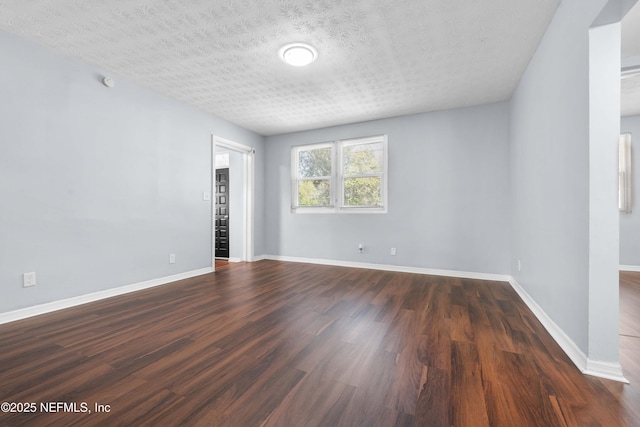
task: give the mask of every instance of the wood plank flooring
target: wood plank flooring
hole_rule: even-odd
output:
[[[628,402],[634,402],[629,408],[630,413],[630,425],[640,426],[640,272],[620,272],[620,357],[625,377],[631,382],[631,386],[623,390],[624,396]]]
[[[623,362],[632,386],[581,375],[507,283],[271,261],[231,263],[215,273],[0,326],[0,402],[37,403],[34,413],[0,413],[0,426],[175,426],[179,425],[232,426],[596,426],[640,425],[638,341],[622,338]],[[58,412],[44,412],[40,404],[47,404]],[[620,329],[638,335],[632,325]],[[630,309],[639,312],[637,299]],[[96,413],[96,404],[105,405]]]
[[[230,265],[230,262],[227,260],[219,259],[215,259],[215,271],[220,270]]]

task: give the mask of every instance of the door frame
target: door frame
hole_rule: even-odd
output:
[[[242,219],[244,239],[243,238],[242,260],[249,262],[254,261],[254,225],[255,175],[255,148],[245,145],[214,135],[212,135],[211,172],[211,188],[215,190],[215,161],[216,149],[219,147],[228,150],[241,153],[243,156],[243,208]],[[212,223],[211,238],[211,255],[212,267],[215,272],[215,222],[216,202],[215,197],[211,197],[211,219]]]

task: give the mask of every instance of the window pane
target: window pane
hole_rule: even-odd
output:
[[[327,206],[331,205],[330,200],[330,180],[305,180],[298,182],[298,206]]]
[[[381,177],[367,177],[365,178],[350,178],[344,180],[344,206],[356,207],[359,206],[382,206],[381,195]]]
[[[331,147],[325,147],[321,148],[300,150],[298,153],[298,169],[299,177],[322,177],[331,175],[331,156],[332,152]]]
[[[344,146],[343,150],[344,170],[344,175],[359,175],[371,173],[378,173],[383,171],[383,143],[366,143],[368,144],[350,145]]]

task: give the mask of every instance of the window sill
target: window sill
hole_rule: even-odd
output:
[[[292,207],[291,212],[295,214],[387,214],[387,207],[373,208],[333,208],[311,207]]]

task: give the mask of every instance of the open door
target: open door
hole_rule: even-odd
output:
[[[222,169],[216,169],[215,174],[216,178],[215,183],[215,195],[216,199],[215,214],[215,258],[221,258],[228,259],[230,255],[230,237],[229,233],[230,231],[229,192],[230,187],[229,180],[229,167]]]

